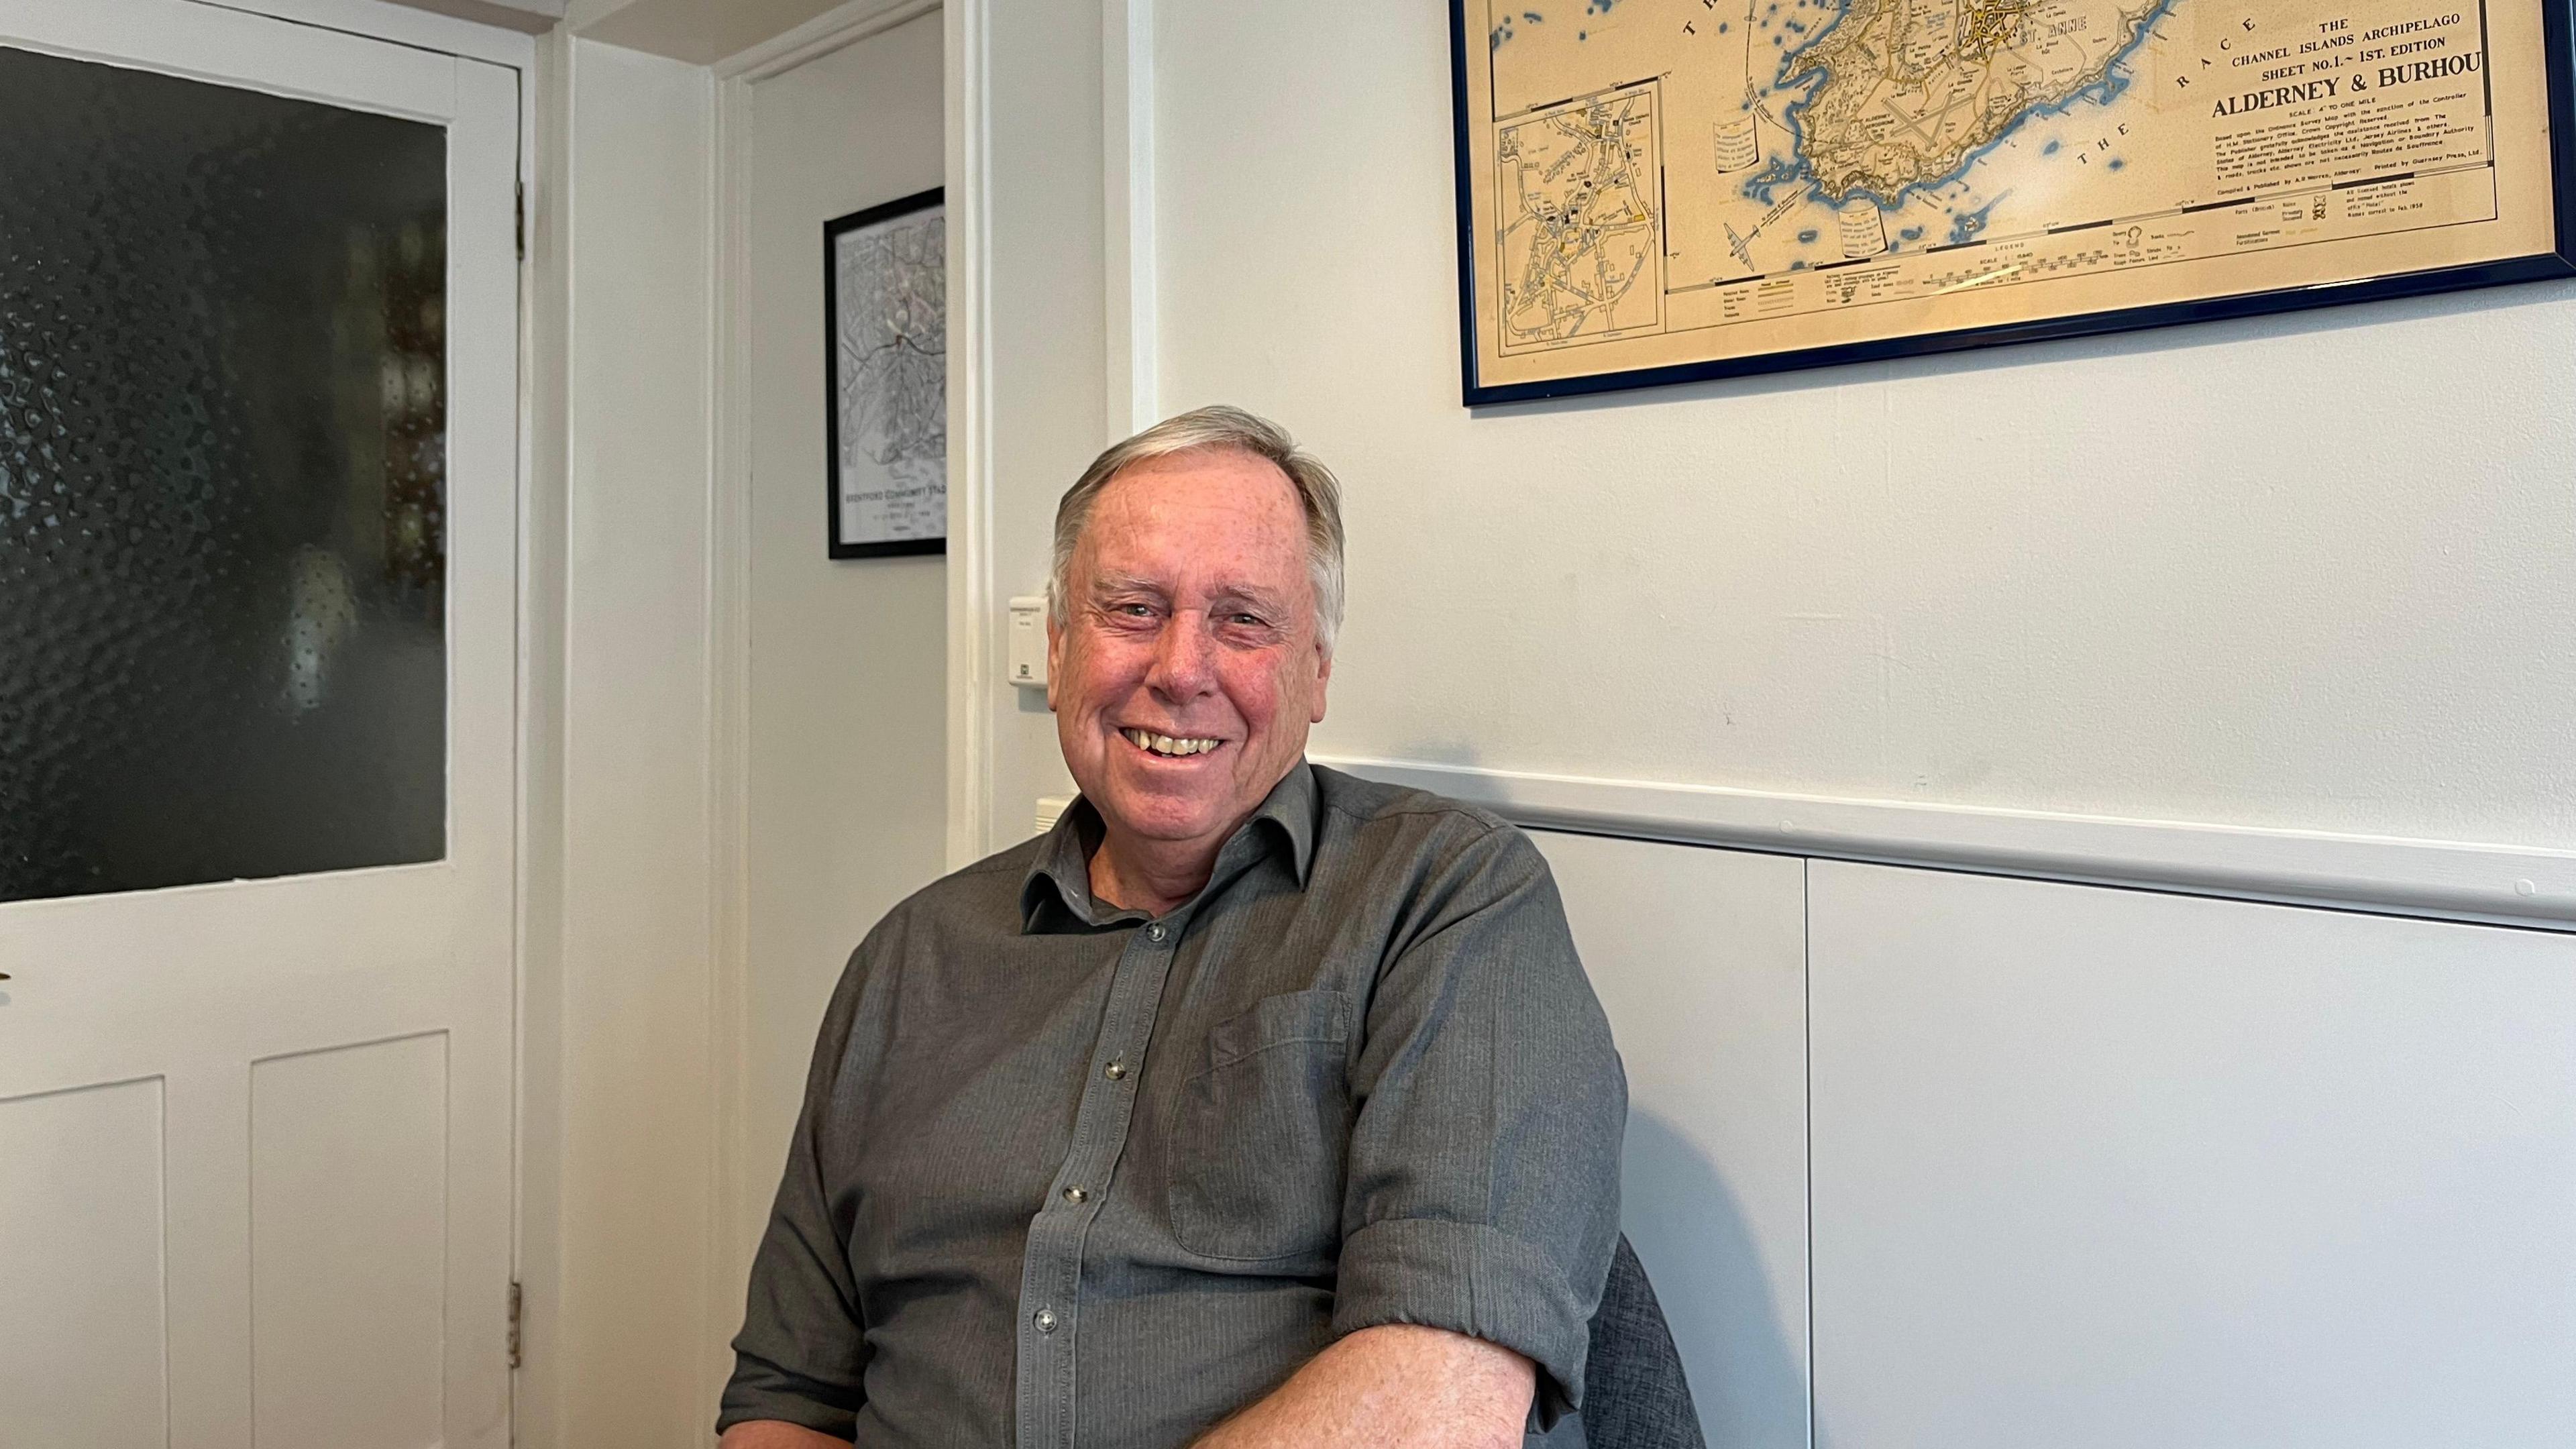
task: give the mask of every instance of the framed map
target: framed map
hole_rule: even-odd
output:
[[[946,410],[944,206],[939,188],[833,219],[825,225],[825,290],[829,363],[827,425],[829,556],[839,559],[945,552]]]
[[[2576,274],[2576,121],[2567,0],[1451,0],[1464,391],[1470,405],[1720,377]]]

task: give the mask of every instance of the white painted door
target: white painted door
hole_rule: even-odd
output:
[[[517,75],[487,64],[186,0],[0,0],[0,973],[0,1344],[0,1443],[205,1449],[414,1449],[507,1444],[512,1142]]]

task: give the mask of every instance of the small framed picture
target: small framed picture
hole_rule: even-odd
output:
[[[836,218],[825,225],[825,293],[828,334],[827,480],[830,558],[841,559],[944,553],[946,525],[946,395],[944,206],[941,190],[935,188]]]

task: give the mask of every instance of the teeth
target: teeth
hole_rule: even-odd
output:
[[[1184,757],[1207,752],[1217,747],[1220,741],[1209,738],[1181,738],[1148,732],[1140,729],[1123,729],[1121,734],[1141,749],[1169,757]]]

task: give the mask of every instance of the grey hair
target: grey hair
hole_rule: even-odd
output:
[[[1345,534],[1340,512],[1340,486],[1333,473],[1276,424],[1233,405],[1212,405],[1170,417],[1104,450],[1062,496],[1056,514],[1047,595],[1050,618],[1061,628],[1068,620],[1072,559],[1096,498],[1121,471],[1145,461],[1200,450],[1234,451],[1270,462],[1285,475],[1299,499],[1306,525],[1309,570],[1315,599],[1315,624],[1319,651],[1328,657],[1343,619],[1345,596]]]

